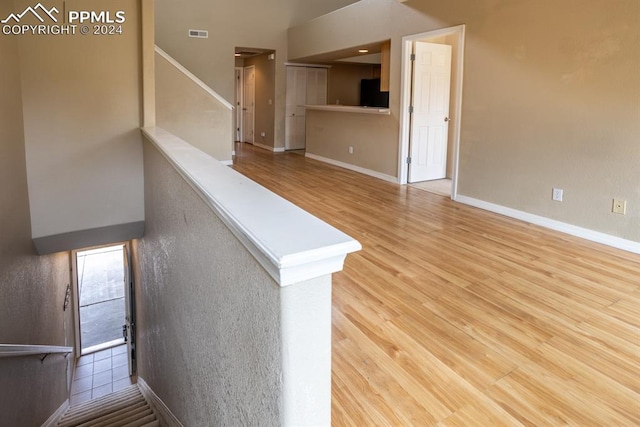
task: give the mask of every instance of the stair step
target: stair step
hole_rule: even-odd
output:
[[[153,412],[146,402],[140,402],[128,407],[126,407],[117,411],[104,414],[94,418],[82,424],[78,424],[77,427],[104,427],[108,426],[112,423],[127,420],[126,423],[136,419],[131,417],[140,417],[140,415],[145,416]]]
[[[154,421],[157,421],[155,414],[152,413],[151,415],[147,415],[146,417],[133,421],[127,424],[122,425],[122,427],[141,427],[146,425]]]
[[[137,385],[132,385],[122,390],[82,403],[76,405],[72,405],[70,409],[75,411],[84,408],[91,408],[100,406],[106,402],[111,402],[121,398],[126,399],[133,395],[141,395],[140,391]]]
[[[76,408],[71,408],[69,412],[63,417],[58,427],[64,427],[78,425],[90,420],[97,418],[106,414],[111,413],[125,409],[130,406],[140,403],[146,403],[144,398],[140,393],[137,395],[131,395],[127,397],[119,397],[113,401],[104,401],[99,405],[92,405],[88,407]]]
[[[140,391],[136,384],[125,389],[82,404],[70,407],[56,426],[60,427],[160,427],[159,422],[153,410]]]

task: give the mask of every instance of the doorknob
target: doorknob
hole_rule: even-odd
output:
[[[445,122],[449,122],[451,119],[449,117],[445,117],[444,120]]]

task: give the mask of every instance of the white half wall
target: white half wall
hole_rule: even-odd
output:
[[[147,213],[145,238],[134,243],[134,257],[137,261],[138,341],[139,374],[183,425],[331,425],[331,272],[340,271],[345,255],[361,248],[356,241],[163,130],[158,128],[145,128],[145,206]]]

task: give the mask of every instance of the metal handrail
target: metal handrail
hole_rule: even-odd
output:
[[[7,344],[0,344],[0,358],[21,357],[35,355],[45,355],[41,360],[44,361],[45,358],[51,354],[64,354],[66,358],[69,353],[73,353],[74,347],[41,345],[29,345]]]

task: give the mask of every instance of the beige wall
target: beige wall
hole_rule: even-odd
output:
[[[395,177],[397,173],[397,151],[395,146],[378,144],[380,140],[387,140],[397,137],[397,128],[393,128],[393,119],[386,115],[323,111],[308,109],[306,113],[306,153],[350,164],[391,177]],[[353,154],[349,154],[348,147],[353,146]]]
[[[206,91],[193,80],[188,77],[160,54],[156,54],[155,74],[156,104],[156,124],[217,159],[221,161],[231,161],[233,145],[232,130],[232,117],[234,112]]]
[[[640,191],[638,187],[640,148],[636,138],[640,133],[640,72],[640,3],[636,0],[617,0],[614,8],[608,0],[531,1],[513,0],[507,2],[463,0],[454,3],[425,0],[412,0],[402,3],[391,0],[363,0],[340,11],[289,30],[289,53],[292,60],[386,38],[392,38],[392,55],[390,105],[396,131],[400,96],[400,47],[401,37],[466,23],[466,42],[459,182],[459,194],[635,241],[640,241]],[[611,214],[612,197],[628,199],[627,216]],[[551,201],[552,186],[564,188],[565,201],[561,203]],[[379,141],[381,148],[397,147],[398,139]],[[372,23],[366,26],[352,26],[355,19]]]
[[[274,148],[275,134],[275,109],[274,101],[276,94],[275,88],[276,74],[276,60],[268,60],[269,53],[265,53],[254,57],[249,57],[244,60],[244,67],[255,65],[255,137],[254,142]],[[263,131],[265,136],[260,136]]]
[[[360,99],[360,83],[362,79],[369,79],[373,78],[373,65],[351,64],[333,64],[328,71],[328,93],[327,104],[355,105],[359,105]]]
[[[139,128],[141,121],[141,65],[139,0],[98,0],[91,2],[91,10],[126,11],[126,21],[123,25],[123,35],[96,35],[18,36],[20,52],[28,179],[33,237],[37,238],[106,227],[140,223],[144,220],[142,170],[142,149]],[[66,0],[65,10],[85,10],[87,3],[80,0]],[[16,10],[22,10],[33,2],[26,0],[15,0]],[[63,10],[62,1],[47,3]],[[84,245],[104,243],[84,240]]]
[[[285,68],[284,63],[287,57],[287,28],[294,24],[302,22],[354,2],[354,0],[286,0],[279,2],[266,2],[258,0],[218,2],[214,4],[201,0],[189,2],[186,8],[185,3],[171,0],[156,0],[156,42],[159,46],[231,103],[234,99],[234,50],[237,45],[276,50],[276,81],[274,105],[274,134],[276,147],[284,147]],[[201,29],[209,31],[209,39],[187,38],[188,29]]]
[[[69,277],[69,255],[65,253],[41,257],[36,255],[31,239],[20,82],[19,52],[16,38],[1,35],[0,40],[0,56],[3,62],[0,71],[0,174],[0,266],[0,344],[40,344],[73,346],[71,310],[63,311],[62,306]],[[67,399],[67,378],[68,360],[59,356],[51,356],[42,363],[37,357],[0,359],[0,424],[10,426],[39,426]],[[5,17],[14,10],[3,2],[0,6],[0,16]]]

